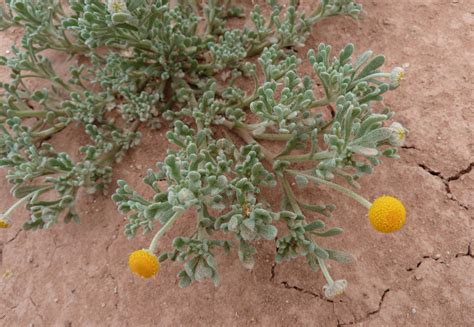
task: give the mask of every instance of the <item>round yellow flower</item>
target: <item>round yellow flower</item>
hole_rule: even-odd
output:
[[[374,229],[380,232],[385,233],[391,233],[397,231],[401,229],[405,223],[406,217],[406,211],[404,206],[401,201],[393,197],[389,196],[381,196],[375,200],[369,210],[368,215],[370,221]]]
[[[160,265],[157,257],[153,254],[147,250],[143,249],[141,250],[137,250],[130,254],[128,263],[130,268],[132,272],[138,275],[143,278],[149,278],[155,276],[159,271]]]
[[[0,228],[9,228],[10,226],[10,225],[7,221],[3,220],[0,219]]]

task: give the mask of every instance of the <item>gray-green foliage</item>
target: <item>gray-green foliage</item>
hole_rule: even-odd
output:
[[[245,18],[246,13],[231,0],[210,0],[206,1],[180,0],[173,6],[166,0],[69,0],[65,8],[59,0],[9,0],[0,13],[0,29],[22,28],[24,34],[20,47],[12,49],[12,55],[0,58],[0,64],[10,69],[11,82],[1,83],[0,118],[0,166],[7,169],[7,180],[14,185],[12,191],[17,198],[28,198],[27,205],[32,217],[24,224],[27,229],[49,227],[63,215],[66,221],[76,220],[75,199],[80,187],[92,192],[106,188],[111,179],[112,164],[125,156],[128,149],[140,143],[139,129],[172,126],[166,137],[173,146],[155,170],[150,169],[144,181],[156,195],[144,198],[121,180],[113,198],[120,212],[130,217],[124,233],[132,239],[140,228],[146,233],[166,223],[177,213],[188,211],[195,216],[195,229],[188,235],[175,238],[171,252],[161,251],[160,260],[179,260],[185,267],[179,274],[180,286],[187,286],[193,281],[209,278],[218,283],[215,253],[220,247],[227,253],[235,241],[241,262],[249,268],[255,264],[255,240],[277,240],[276,262],[303,256],[315,271],[320,260],[350,261],[350,255],[320,246],[320,238],[338,235],[343,230],[313,219],[310,211],[330,218],[334,205],[306,203],[293,194],[293,183],[287,171],[299,162],[306,163],[304,173],[329,180],[340,177],[355,187],[360,176],[371,172],[383,156],[393,158],[396,154],[389,141],[394,131],[383,124],[393,116],[388,107],[379,112],[371,108],[382,99],[382,94],[398,86],[398,70],[391,74],[378,71],[385,59],[368,51],[353,60],[353,46],[349,44],[336,57],[332,57],[330,46],[323,44],[308,53],[307,58],[313,69],[312,75],[300,75],[301,60],[293,50],[303,45],[313,25],[328,17],[342,15],[357,17],[362,7],[352,0],[321,0],[312,13],[304,13],[293,0],[286,7],[274,0],[267,0],[271,12],[266,18],[258,5],[250,12],[244,29],[230,28],[227,21]],[[91,142],[67,153],[57,151],[47,140],[65,129],[81,128],[89,137]],[[60,77],[44,53],[46,48],[70,54],[70,74]],[[280,209],[274,211],[260,191],[278,184],[282,187]],[[262,139],[280,144],[277,153],[259,144]],[[312,186],[304,175],[297,175],[295,183],[303,188]],[[44,88],[30,89],[29,79],[43,80]],[[219,238],[230,233],[235,240]],[[253,85],[253,89],[239,87],[245,84]]]

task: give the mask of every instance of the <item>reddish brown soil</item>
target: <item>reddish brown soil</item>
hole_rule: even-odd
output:
[[[123,326],[170,325],[197,326],[241,326],[245,325],[280,326],[340,326],[356,324],[362,326],[474,326],[473,240],[474,236],[474,99],[472,90],[474,53],[473,33],[474,19],[474,2],[467,0],[415,0],[385,1],[367,0],[362,2],[367,12],[359,23],[346,18],[332,19],[317,26],[307,44],[314,48],[320,41],[332,44],[337,51],[346,42],[354,42],[359,53],[368,48],[388,56],[388,67],[409,63],[409,73],[401,88],[386,97],[386,101],[397,113],[396,118],[411,130],[408,143],[401,151],[402,160],[385,162],[376,173],[362,182],[364,195],[371,199],[382,194],[393,194],[403,200],[408,210],[407,226],[400,232],[392,235],[381,235],[371,230],[365,219],[366,212],[339,195],[315,190],[308,197],[338,204],[334,222],[346,230],[345,235],[330,241],[334,247],[351,251],[358,261],[348,265],[331,264],[334,278],[346,278],[349,284],[346,294],[332,302],[323,299],[321,291],[324,281],[321,275],[312,273],[302,260],[275,266],[273,261],[274,249],[271,243],[259,243],[258,263],[253,271],[244,270],[235,253],[219,260],[222,283],[217,289],[210,283],[197,283],[182,291],[177,285],[178,264],[165,263],[157,279],[146,281],[136,278],[128,271],[127,257],[130,252],[148,244],[150,235],[129,242],[123,235],[124,219],[117,212],[109,196],[80,196],[81,225],[58,225],[51,230],[27,233],[19,229],[26,213],[19,210],[15,226],[0,234],[0,325],[7,326]],[[163,131],[145,132],[143,144],[131,153],[115,170],[115,178],[124,178],[147,194],[140,181],[146,169],[164,157],[167,146],[163,141]],[[61,148],[71,147],[70,141],[81,143],[72,129],[52,141]],[[19,31],[1,35],[0,50],[2,54],[21,36]],[[8,187],[2,178],[0,210],[6,209],[13,200]],[[187,228],[184,222],[165,237],[169,241]],[[301,0],[302,6],[310,7],[313,1]],[[1,70],[3,81],[9,77]]]

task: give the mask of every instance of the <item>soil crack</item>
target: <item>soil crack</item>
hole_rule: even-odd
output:
[[[453,181],[458,179],[462,176],[469,173],[473,170],[474,166],[474,162],[471,162],[468,167],[460,171],[456,174],[452,176],[447,178],[447,180],[448,182]]]
[[[19,235],[23,229],[19,229],[13,237],[5,242],[0,243],[0,266],[2,265],[3,261],[3,253],[5,245],[6,245],[14,241]]]
[[[431,259],[435,261],[438,261],[442,258],[439,256],[426,256],[426,255],[421,258],[423,259],[419,261],[416,265],[416,267],[410,267],[405,270],[409,272],[416,270],[419,266],[420,267],[422,263],[429,259]],[[442,261],[440,261],[440,263],[445,263]]]
[[[109,262],[110,258],[109,250],[112,245],[118,238],[120,232],[121,224],[117,224],[117,225],[114,230],[114,235],[113,233],[112,238],[108,243],[105,248],[106,251],[107,271],[105,278],[109,278],[113,281],[114,287],[113,292],[115,296],[114,305],[115,309],[118,310],[119,303],[120,299],[119,292],[119,287],[118,282],[115,277],[112,273]]]
[[[411,149],[415,150],[420,151],[416,146],[411,146],[405,145],[400,147],[403,149],[409,150]]]
[[[474,167],[474,163],[471,163],[468,167],[460,171],[456,174],[452,176],[448,177],[443,176],[441,172],[432,169],[424,164],[418,164],[418,166],[427,172],[431,175],[436,177],[440,179],[443,183],[445,187],[445,191],[449,200],[453,201],[465,210],[469,210],[468,206],[458,200],[452,192],[450,186],[450,182],[458,179],[465,174],[469,173],[472,169]]]
[[[284,286],[284,288],[289,289],[293,289],[299,292],[310,295],[316,298],[318,298],[327,302],[332,303],[334,302],[332,301],[327,299],[322,296],[321,295],[311,291],[303,289],[303,288],[296,286],[291,285],[286,281],[282,281],[280,284]]]
[[[337,327],[352,325],[364,322],[370,319],[370,317],[380,312],[382,308],[385,298],[390,289],[385,289],[381,296],[381,297],[379,301],[378,308],[375,310],[368,312],[365,317],[346,323],[340,323],[338,319],[338,322]]]
[[[442,264],[446,263],[444,262],[446,261],[441,260],[441,256],[442,255],[438,254],[437,255],[431,256],[426,255],[422,257],[422,260],[421,260],[417,263],[415,267],[410,267],[406,269],[406,271],[411,272],[415,270],[420,267],[422,263],[428,260],[433,260]],[[474,258],[474,254],[472,248],[472,241],[468,243],[467,250],[465,253],[458,253],[453,257],[456,258],[466,256],[468,256]]]
[[[118,238],[121,226],[121,224],[117,224],[117,225],[114,230],[114,232],[112,236],[112,239],[108,243],[105,248],[107,253],[108,253],[110,247]]]
[[[455,255],[456,258],[464,256],[468,256],[472,258],[474,258],[474,253],[472,251],[472,241],[468,244],[468,248],[466,253],[459,253]]]
[[[4,245],[8,244],[14,241],[19,235],[23,230],[24,229],[19,229],[13,237],[4,243]]]

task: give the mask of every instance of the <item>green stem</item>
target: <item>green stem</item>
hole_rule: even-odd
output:
[[[260,146],[262,153],[267,161],[272,165],[276,156],[275,154],[274,154],[269,150],[257,142],[256,141],[252,135],[247,129],[239,127],[238,128],[236,124],[229,121],[225,120],[223,124],[223,125],[236,134],[248,144],[250,144],[254,143]]]
[[[45,191],[51,189],[49,186],[47,187],[42,188],[30,193],[24,197],[20,199],[9,208],[3,215],[3,216],[8,217],[19,207],[29,200],[31,198],[37,194]]]
[[[285,134],[265,133],[261,133],[263,134],[255,135],[254,138],[256,139],[274,141],[286,141],[290,140],[293,136],[292,134]]]
[[[196,15],[199,16],[199,8],[196,0],[189,0],[187,1],[190,6]]]
[[[202,207],[197,210],[198,216],[197,222],[196,223],[196,227],[198,240],[201,240],[203,236],[202,229],[200,226],[201,221],[204,219],[204,212],[203,207]]]
[[[65,112],[59,111],[60,112],[50,111],[41,111],[25,110],[21,110],[19,111],[12,111],[12,112],[14,115],[15,116],[23,118],[40,117],[44,117],[50,112],[54,113],[56,117],[57,116],[65,116]]]
[[[210,35],[213,33],[214,21],[216,13],[216,7],[215,0],[209,0],[208,3],[208,11],[209,9],[207,20],[206,31],[206,35]]]
[[[333,285],[335,283],[330,275],[328,270],[325,264],[325,262],[324,260],[317,257],[318,263],[323,274],[325,278],[329,285]]]
[[[354,80],[352,84],[351,82],[351,86],[352,86],[356,83],[355,82],[359,83],[360,82],[369,80],[375,78],[379,77],[386,78],[390,78],[391,74],[389,73],[375,73],[370,75],[369,75],[355,81]]]
[[[182,212],[183,211],[178,211],[174,213],[174,214],[156,234],[151,242],[148,250],[152,253],[155,253],[159,239],[171,228],[177,219],[181,216]]]
[[[22,198],[15,203],[3,214],[5,217],[9,217],[15,210],[32,197],[34,193],[31,193],[26,196]]]
[[[48,129],[44,130],[40,132],[36,132],[32,133],[31,134],[32,137],[41,139],[46,138],[60,131],[66,127],[68,125],[64,123],[60,123],[60,124],[54,126]]]
[[[268,36],[266,40],[262,40],[262,43],[258,46],[252,46],[247,52],[247,57],[252,57],[258,54],[263,51],[263,49],[267,47],[272,45],[272,43],[268,40]],[[315,11],[312,12],[308,18],[309,25],[312,26],[314,25],[324,18],[323,13],[323,12],[321,4]],[[296,28],[298,34],[304,33],[306,28],[308,27],[301,24],[299,24]],[[280,44],[280,49],[285,47],[285,45],[284,44]]]
[[[312,153],[300,155],[286,155],[278,156],[277,159],[282,160],[284,160],[294,162],[304,162],[321,160],[330,159],[334,157],[335,153],[333,152],[324,151],[322,152],[311,154]]]
[[[369,201],[364,198],[356,193],[344,187],[332,182],[325,180],[321,178],[303,173],[299,171],[291,170],[286,170],[290,173],[294,175],[297,175],[305,177],[317,183],[323,184],[332,188],[350,197],[358,202],[369,210],[372,205]]]
[[[105,154],[103,158],[99,159],[97,163],[98,166],[104,166],[110,164],[110,162],[114,160],[117,153],[122,149],[123,145],[118,144],[118,145],[113,146],[111,150],[107,153]],[[131,126],[128,130],[128,132],[135,132],[137,131],[140,124],[140,121],[136,120]]]
[[[325,106],[331,103],[330,99],[325,98],[320,100],[314,101],[310,104],[310,107],[313,108]]]
[[[287,179],[284,177],[279,179],[287,196],[289,202],[292,208],[295,212],[296,213],[300,215],[304,215],[303,214],[296,198]]]

